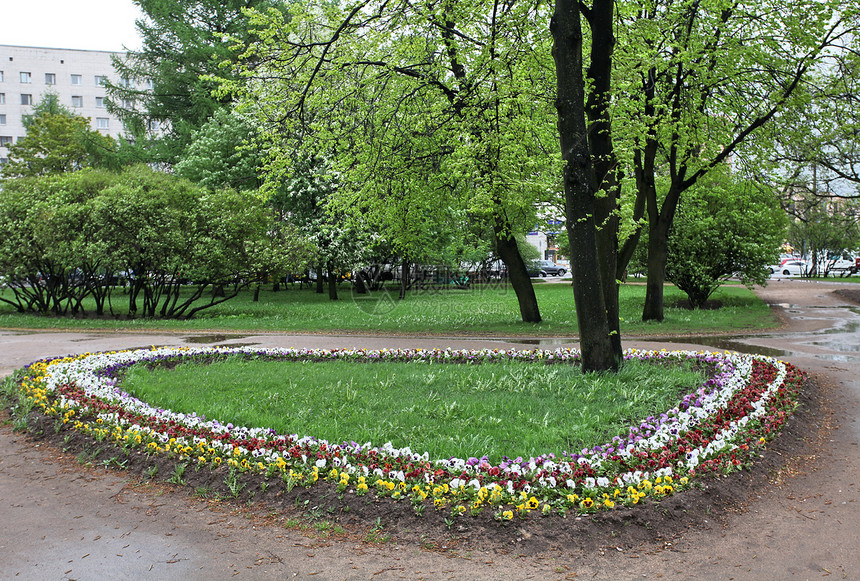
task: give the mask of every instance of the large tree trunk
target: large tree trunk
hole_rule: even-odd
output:
[[[592,88],[586,103],[586,112],[590,123],[589,146],[595,174],[595,187],[602,190],[605,195],[594,198],[594,216],[596,224],[596,239],[599,270],[613,349],[616,358],[620,361],[623,357],[620,333],[619,290],[616,274],[618,258],[618,241],[619,219],[617,211],[620,194],[620,186],[617,176],[617,162],[613,146],[609,108],[611,97],[612,54],[615,43],[613,28],[614,14],[614,0],[595,0],[589,15],[589,23],[592,31],[590,64],[587,72]]]
[[[517,243],[511,232],[509,227],[502,217],[497,215],[494,221],[494,233],[496,249],[499,257],[505,264],[511,284],[518,301],[522,322],[538,323],[542,320],[533,286],[526,266],[518,247]]]
[[[564,162],[564,184],[566,215],[566,226],[572,251],[571,262],[574,298],[580,331],[580,345],[582,352],[582,366],[585,371],[617,370],[620,364],[613,347],[602,285],[597,251],[596,228],[594,219],[595,179],[588,142],[585,109],[582,52],[583,41],[578,1],[573,0],[557,0],[550,27],[554,39],[553,56],[556,64],[558,125],[562,155]]]

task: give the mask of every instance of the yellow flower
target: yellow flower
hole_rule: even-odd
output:
[[[506,520],[512,520],[513,516],[513,511],[509,510],[507,510],[502,513],[502,518]]]
[[[613,501],[607,498],[608,499],[604,499],[603,503],[606,508],[614,508],[615,504]]]
[[[586,498],[580,502],[580,506],[585,509],[589,509],[593,507],[594,501],[589,497]]]
[[[533,510],[537,509],[539,505],[539,501],[533,496],[532,497],[528,499],[526,505],[529,510]]]

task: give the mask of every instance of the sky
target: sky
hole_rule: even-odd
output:
[[[118,51],[126,49],[140,49],[140,39],[135,28],[135,20],[142,15],[132,0],[0,0],[0,44],[22,46],[93,50]]]

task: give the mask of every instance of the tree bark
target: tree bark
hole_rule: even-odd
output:
[[[611,98],[612,55],[615,43],[613,28],[614,20],[614,0],[594,0],[588,21],[592,33],[590,64],[586,72],[592,87],[586,103],[586,111],[590,124],[588,142],[595,173],[595,190],[602,190],[602,195],[594,197],[594,210],[598,262],[613,352],[620,362],[624,356],[620,336],[619,289],[616,274],[618,259],[618,242],[619,220],[617,210],[620,197],[620,185],[617,178],[617,162],[613,147],[609,107]]]
[[[557,0],[550,27],[554,39],[553,56],[556,65],[558,126],[564,169],[564,184],[567,231],[572,252],[571,261],[574,297],[580,332],[580,345],[582,352],[582,366],[585,371],[617,370],[620,364],[613,347],[601,279],[597,249],[594,200],[596,192],[594,170],[591,159],[585,117],[585,103],[582,54],[583,40],[578,2],[573,0]]]
[[[337,275],[334,271],[332,262],[329,262],[327,266],[328,274],[328,289],[329,299],[333,301],[338,300],[337,283]]]
[[[399,300],[403,300],[406,296],[410,278],[410,263],[407,259],[403,259],[401,265],[401,280],[399,296]]]
[[[316,281],[316,287],[315,292],[318,294],[324,294],[324,287],[323,270],[324,268],[321,262],[318,266],[317,264],[316,272],[317,276]]]
[[[673,185],[669,189],[659,212],[657,208],[656,190],[651,199],[647,201],[649,216],[649,239],[646,294],[642,317],[642,321],[664,321],[664,286],[668,253],[668,243],[670,230],[674,219],[681,193],[681,189]]]
[[[538,323],[542,320],[533,286],[526,266],[518,247],[509,227],[503,217],[497,215],[494,219],[493,230],[497,252],[506,267],[510,282],[518,301],[522,321],[529,323]]]

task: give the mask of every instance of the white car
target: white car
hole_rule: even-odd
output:
[[[800,276],[807,274],[808,268],[807,264],[805,261],[798,259],[785,259],[778,265],[772,265],[768,267],[771,275]]]

